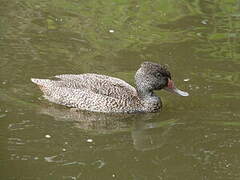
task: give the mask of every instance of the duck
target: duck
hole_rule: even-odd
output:
[[[180,90],[176,88],[166,65],[150,62],[143,62],[140,66],[135,75],[135,80],[136,88],[121,79],[104,75],[92,73],[80,74],[67,74],[57,75],[49,79],[45,79],[31,78],[31,81],[37,85],[43,93],[44,98],[51,102],[69,107],[74,109],[83,110],[94,112],[113,113],[127,113],[150,112],[158,112],[162,107],[162,102],[159,96],[154,93],[155,90],[163,90],[183,96],[189,96],[187,92]]]

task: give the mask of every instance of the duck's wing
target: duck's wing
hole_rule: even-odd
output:
[[[82,74],[78,75],[74,74],[67,74],[59,75],[55,76],[55,79],[48,80],[46,79],[32,79],[32,81],[40,86],[42,86],[46,88],[54,86],[59,87],[71,89],[78,89],[91,92],[96,94],[108,96],[116,98],[132,97],[137,96],[137,92],[135,88],[124,81],[120,79],[104,75],[95,74],[91,74],[90,73],[86,74]]]
[[[109,96],[117,98],[117,97],[122,96],[136,96],[137,94],[136,90],[135,88],[124,81],[120,79],[104,75],[95,74],[91,74],[90,73],[86,74],[82,74],[78,75],[70,74],[58,75],[54,77],[61,79],[65,87],[79,89],[83,89],[91,91],[95,93]]]

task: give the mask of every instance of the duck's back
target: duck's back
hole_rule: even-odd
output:
[[[124,81],[120,79],[103,75],[93,74],[81,74],[79,75],[69,74],[55,76],[55,79],[32,79],[33,82],[39,85],[40,89],[43,91],[45,98],[53,102],[71,107],[75,107],[80,109],[101,112],[129,112],[140,111],[141,106],[141,102],[138,97],[136,89]]]

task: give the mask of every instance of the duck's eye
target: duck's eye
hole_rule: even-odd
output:
[[[157,72],[155,76],[158,78],[162,76],[162,74],[158,72]]]

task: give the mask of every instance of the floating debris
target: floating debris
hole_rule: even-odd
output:
[[[90,143],[93,142],[93,139],[87,139],[86,141]]]
[[[183,80],[184,82],[191,81],[189,80],[191,79],[187,78]]]
[[[51,136],[47,134],[47,135],[44,136],[47,138],[51,138]]]
[[[201,23],[205,25],[209,24],[208,23],[208,20],[206,19],[204,20],[202,20]]]
[[[111,29],[109,31],[110,33],[114,33],[115,31]]]
[[[67,150],[64,148],[61,150],[64,152]]]
[[[196,33],[197,36],[202,36],[202,34],[200,33]]]

